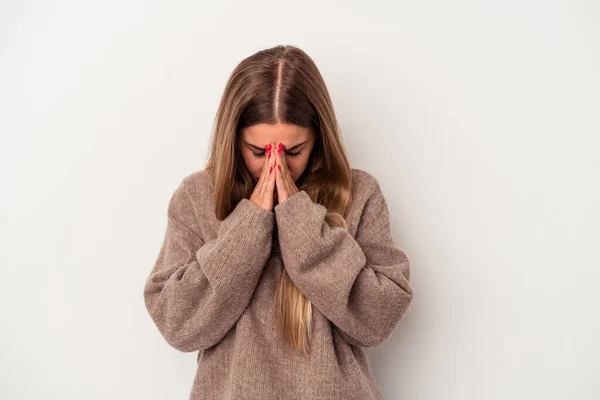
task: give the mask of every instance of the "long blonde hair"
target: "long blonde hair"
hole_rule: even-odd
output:
[[[242,129],[260,123],[287,123],[312,128],[317,137],[306,168],[298,181],[302,183],[298,188],[305,191],[314,202],[321,204],[327,208],[326,222],[331,226],[347,229],[346,218],[352,196],[352,172],[341,139],[341,135],[329,94],[324,81],[313,60],[298,47],[280,45],[262,50],[242,60],[232,72],[227,83],[215,118],[208,159],[205,168],[211,177],[214,188],[214,210],[218,219],[223,220],[235,207],[242,198],[249,198],[253,190],[253,178],[245,166],[239,146],[239,136]],[[283,337],[293,348],[307,354],[312,328],[312,304],[292,282],[284,267],[275,295],[275,310],[278,325]]]

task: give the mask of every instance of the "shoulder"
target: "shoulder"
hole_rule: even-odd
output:
[[[194,171],[182,177],[180,183],[180,187],[184,188],[189,191],[189,190],[194,191],[206,191],[212,187],[212,182],[208,173],[205,169]]]
[[[356,168],[352,168],[353,190],[353,196],[354,200],[358,205],[366,203],[371,198],[375,196],[382,196],[381,189],[379,182],[372,174],[364,170]]]
[[[357,187],[365,189],[372,189],[374,186],[379,185],[377,180],[374,175],[362,169],[356,168],[351,168],[352,172],[353,182]]]
[[[205,203],[211,199],[213,186],[210,176],[206,170],[202,169],[203,170],[197,170],[183,176],[180,180],[178,185],[175,190],[174,197],[181,198],[196,204]]]
[[[186,211],[187,208],[188,213],[192,213],[197,217],[206,213],[206,208],[212,204],[212,182],[207,171],[203,169],[194,171],[180,178],[179,182],[175,188],[171,198],[169,207],[170,211],[174,213]]]
[[[362,169],[352,168],[352,202],[349,221],[357,229],[374,216],[386,219],[388,210],[387,204],[382,192],[379,182],[374,175]]]

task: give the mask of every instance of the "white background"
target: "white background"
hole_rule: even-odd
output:
[[[388,200],[396,243],[410,255],[416,298],[388,342],[367,351],[385,399],[430,400],[546,399],[587,400],[600,398],[599,245],[600,239],[600,27],[600,7],[597,1],[364,1],[251,1],[4,1],[0,3],[1,260],[0,399],[184,399],[189,395],[196,366],[196,353],[179,353],[164,341],[144,308],[142,290],[163,238],[168,200],[184,175],[203,168],[214,115],[228,76],[239,61],[258,50],[278,44],[297,44],[315,60],[330,90],[352,165],[376,176]]]

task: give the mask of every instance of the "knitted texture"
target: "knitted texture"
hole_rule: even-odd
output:
[[[182,180],[169,201],[166,233],[156,261],[144,286],[144,300],[148,312],[164,339],[174,348],[184,352],[197,352],[198,364],[189,399],[231,400],[246,399],[256,400],[293,399],[320,400],[355,400],[383,399],[363,348],[377,346],[387,340],[411,303],[414,293],[409,281],[410,265],[405,252],[396,245],[391,232],[388,207],[377,180],[367,172],[354,168],[352,174],[356,189],[348,220],[348,230],[325,223],[326,207],[312,201],[305,191],[299,191],[269,211],[244,198],[222,222],[217,219],[213,209],[213,186],[205,170],[195,171]],[[274,311],[274,297],[277,283],[284,268],[297,288],[311,301],[313,310],[313,332],[309,342],[309,354],[305,355],[292,349],[278,331]]]

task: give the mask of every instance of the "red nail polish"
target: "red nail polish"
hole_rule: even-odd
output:
[[[271,173],[273,169],[272,165],[270,168],[270,172],[268,173]]]
[[[280,169],[281,171],[281,166],[280,165],[277,166],[279,171]]]

